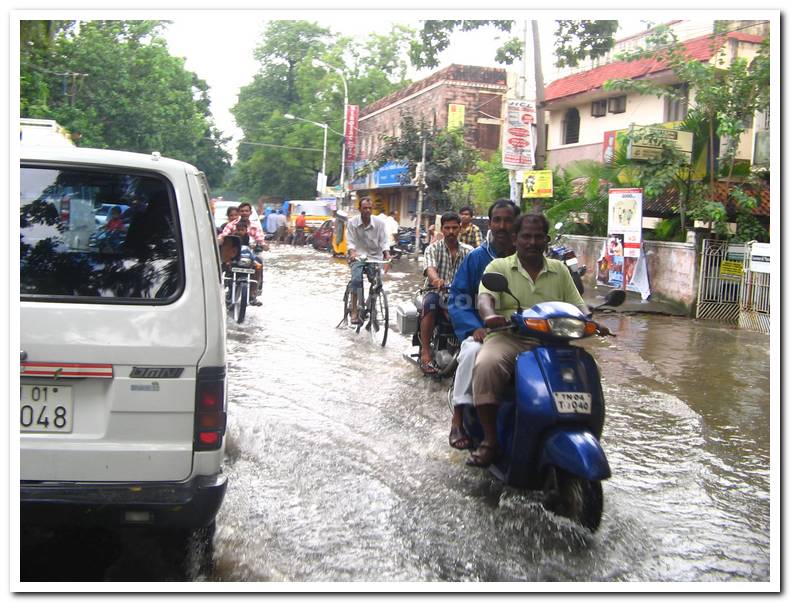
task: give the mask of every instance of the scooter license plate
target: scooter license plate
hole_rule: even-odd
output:
[[[567,260],[564,262],[568,265],[566,266],[574,266],[578,264],[578,259],[576,258],[571,258]]]
[[[556,408],[559,413],[568,413],[591,414],[592,402],[592,397],[590,393],[578,392],[554,392],[554,397]]]
[[[256,273],[254,269],[244,268],[234,267],[230,270],[235,273],[252,274]]]

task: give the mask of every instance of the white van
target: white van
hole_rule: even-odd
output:
[[[20,184],[20,323],[21,364],[20,435],[21,522],[39,524],[63,523],[142,524],[172,528],[210,529],[225,494],[226,478],[222,471],[226,417],[225,315],[219,260],[208,187],[203,174],[189,164],[152,155],[71,147],[21,145]],[[97,214],[77,220],[63,212],[63,196],[80,198],[80,208]],[[72,236],[74,228],[85,229],[89,223],[93,231],[86,246],[84,235]],[[110,217],[96,220],[112,204]]]

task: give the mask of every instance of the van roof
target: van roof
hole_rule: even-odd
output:
[[[26,146],[20,148],[20,159],[30,161],[45,161],[71,163],[91,165],[105,165],[110,164],[120,166],[145,169],[156,169],[160,171],[198,169],[183,161],[162,157],[157,153],[146,154],[112,150],[77,147],[63,147]]]

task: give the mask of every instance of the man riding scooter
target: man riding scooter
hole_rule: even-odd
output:
[[[458,242],[458,234],[461,220],[458,214],[454,212],[446,212],[441,217],[441,227],[443,238],[428,246],[425,252],[425,267],[426,280],[423,288],[432,288],[423,297],[420,324],[420,367],[424,374],[433,374],[438,372],[437,368],[432,365],[430,343],[441,305],[445,305],[446,300],[441,288],[451,283],[462,261],[474,249],[468,245]]]
[[[463,405],[472,405],[472,377],[475,360],[486,335],[486,330],[476,308],[475,301],[484,270],[491,261],[498,257],[502,258],[511,255],[515,252],[511,231],[514,221],[520,212],[519,207],[510,199],[499,199],[491,205],[488,212],[489,220],[489,230],[486,240],[465,258],[451,284],[448,302],[448,311],[456,336],[461,343],[452,389],[453,413],[449,438],[449,446],[459,449],[469,449],[472,445],[472,440],[463,428]]]
[[[560,261],[544,257],[549,239],[549,224],[542,214],[523,214],[515,220],[512,232],[516,253],[508,257],[495,259],[486,268],[484,273],[495,272],[503,275],[508,283],[508,288],[516,299],[506,293],[492,292],[481,283],[478,293],[477,308],[485,326],[491,329],[509,326],[511,314],[520,306],[528,309],[537,303],[551,301],[564,301],[579,307],[583,313],[588,314],[588,308],[576,288],[566,266]],[[535,345],[535,341],[504,330],[488,334],[476,359],[473,377],[473,400],[484,434],[483,440],[467,461],[468,466],[487,467],[502,455],[497,434],[497,412],[504,393],[513,376],[514,362],[517,356]],[[608,328],[600,326],[600,333],[609,334]]]
[[[263,251],[268,251],[269,247],[265,240],[265,236],[261,229],[260,224],[250,220],[252,213],[252,208],[251,204],[247,202],[243,202],[238,207],[239,217],[227,222],[224,228],[217,238],[219,244],[222,246],[223,242],[226,237],[235,233],[237,225],[240,220],[245,220],[249,223],[247,233]],[[257,299],[260,295],[263,282],[261,268],[256,268],[255,278],[257,286],[256,285],[255,299],[250,302],[253,305],[260,306],[261,302]],[[255,259],[259,265],[263,265],[262,256],[256,252]]]

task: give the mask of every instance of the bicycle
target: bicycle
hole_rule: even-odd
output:
[[[389,264],[391,260],[377,260],[369,259],[365,256],[361,256],[356,260],[364,263],[363,272],[367,277],[370,284],[367,297],[365,293],[365,280],[357,296],[358,313],[359,321],[356,325],[356,333],[360,332],[363,327],[368,331],[372,342],[385,347],[389,329],[389,309],[387,295],[383,288],[379,265]],[[350,281],[347,285],[343,296],[344,312],[343,317],[336,328],[349,324],[349,318],[352,313],[352,297],[353,289]]]

